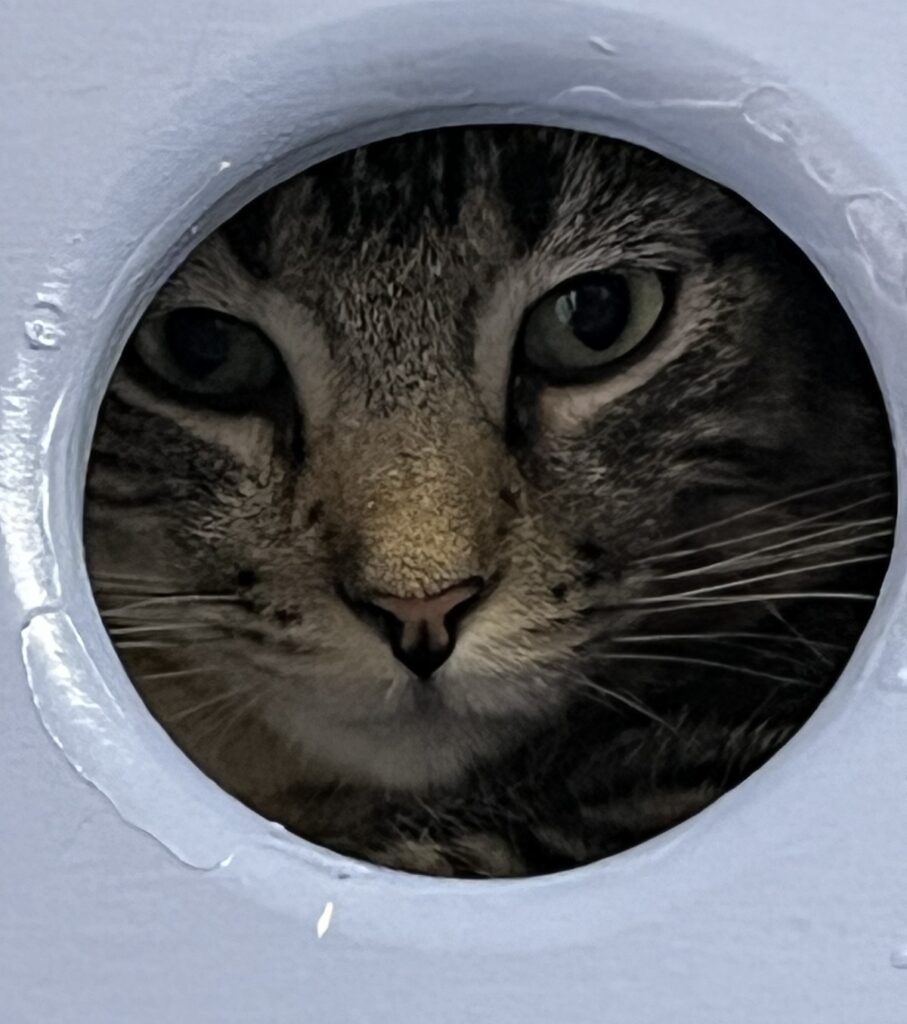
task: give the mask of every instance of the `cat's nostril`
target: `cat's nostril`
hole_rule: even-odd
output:
[[[242,588],[249,588],[253,586],[257,583],[258,579],[257,573],[252,568],[242,568],[237,572],[236,579],[237,585]]]
[[[395,656],[420,678],[426,679],[446,661],[454,648],[456,627],[466,613],[479,599],[484,588],[484,580],[473,576],[429,597],[411,598],[383,594],[374,596],[368,605],[377,611],[387,630]]]

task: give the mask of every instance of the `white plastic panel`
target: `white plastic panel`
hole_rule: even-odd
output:
[[[779,0],[625,0],[611,4],[525,0],[293,3],[76,2],[66,7],[43,0],[9,13],[0,52],[3,83],[0,272],[0,645],[0,879],[0,1017],[11,1024],[145,1022],[521,1022],[903,1024],[907,1008],[907,911],[902,864],[907,841],[907,641],[903,536],[874,618],[840,683],[807,727],[765,769],[689,823],[629,853],[572,873],[524,881],[454,882],[399,875],[318,850],[239,806],[189,764],[145,711],[113,654],[91,599],[80,552],[81,486],[95,412],[120,348],[148,298],[199,237],[257,192],[323,156],[387,134],[447,123],[522,121],[569,125],[639,141],[728,184],[765,211],[817,261],[860,328],[885,392],[900,457],[907,400],[907,125],[902,100],[907,11],[898,0],[794,6]]]

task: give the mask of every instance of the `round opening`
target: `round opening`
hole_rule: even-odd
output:
[[[648,149],[563,127],[488,126],[439,128],[384,140],[334,157],[265,192],[202,241],[158,292],[129,341],[101,409],[87,482],[85,544],[94,589],[111,639],[148,707],[186,754],[230,794],[313,842],[360,859],[417,873],[474,877],[519,877],[576,867],[631,847],[693,815],[759,767],[804,723],[837,679],[867,621],[890,555],[894,505],[891,441],[885,411],[864,351],[839,302],[801,251],[741,197]]]

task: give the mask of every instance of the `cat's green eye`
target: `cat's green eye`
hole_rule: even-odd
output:
[[[558,379],[582,377],[618,360],[632,351],[648,337],[658,321],[666,302],[665,288],[661,276],[653,271],[629,270],[592,272],[569,279],[547,293],[529,312],[524,329],[524,354],[532,365]]]
[[[266,389],[279,369],[280,360],[271,343],[257,327],[224,313],[201,307],[176,309],[146,326],[135,338],[135,353],[143,365],[162,381],[181,392],[212,399],[248,398]]]

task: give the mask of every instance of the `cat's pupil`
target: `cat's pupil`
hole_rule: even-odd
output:
[[[165,328],[165,338],[170,355],[182,371],[196,379],[203,379],[223,365],[228,356],[231,343],[231,335],[235,332],[237,321],[230,317],[199,308],[188,308],[175,311],[168,316]]]
[[[555,305],[556,314],[561,322],[570,327],[577,340],[595,351],[604,351],[616,341],[626,327],[630,312],[630,294],[625,278],[613,273],[595,273],[574,281],[569,290],[560,296]]]

